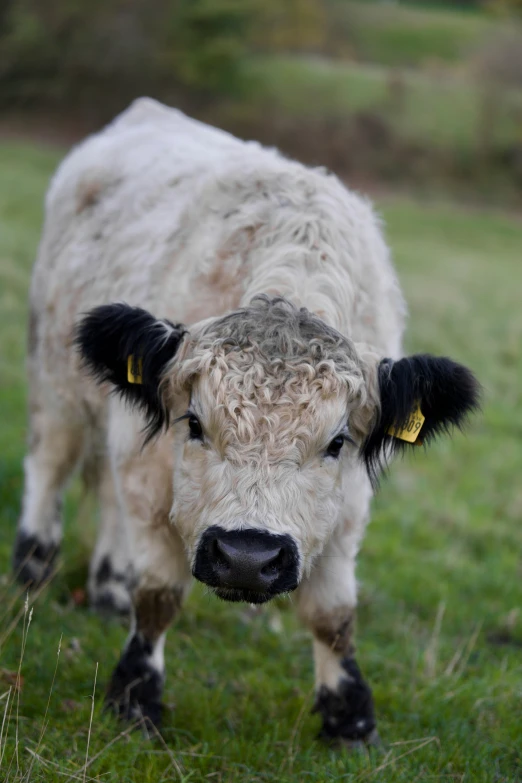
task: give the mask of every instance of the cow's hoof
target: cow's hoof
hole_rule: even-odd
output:
[[[150,651],[138,634],[131,639],[114,672],[105,697],[106,707],[116,713],[119,718],[127,722],[136,723],[136,728],[143,727],[145,731],[153,727],[159,730],[163,709],[161,702],[163,684],[163,676],[150,663]]]
[[[45,544],[36,536],[19,531],[15,543],[13,554],[13,568],[18,582],[26,587],[34,589],[50,581],[55,573],[55,565],[60,547],[52,543]]]
[[[88,591],[90,604],[93,609],[103,616],[112,616],[127,617],[131,611],[131,599],[127,575],[115,570],[108,556],[105,556],[94,571],[89,580]]]
[[[126,723],[133,724],[135,729],[142,729],[148,734],[154,733],[161,728],[163,709],[163,704],[159,701],[140,702],[132,697],[120,694],[113,694],[108,691],[105,701],[105,706],[107,710],[111,711],[121,720]]]
[[[341,663],[347,674],[346,679],[341,680],[337,690],[332,690],[323,685],[318,692],[313,711],[320,714],[322,718],[322,727],[318,738],[332,744],[339,744],[353,749],[377,744],[378,740],[371,689],[364,680],[354,659],[346,659]]]
[[[368,735],[362,739],[350,739],[339,736],[333,738],[330,736],[326,736],[321,732],[318,738],[332,747],[342,750],[347,750],[352,753],[362,753],[366,755],[370,752],[380,754],[384,753],[385,748],[376,728]]]
[[[131,601],[130,594],[125,584],[117,582],[111,582],[103,586],[103,588],[93,588],[91,583],[88,588],[90,605],[92,609],[103,617],[116,617],[125,618],[129,616],[131,612]]]

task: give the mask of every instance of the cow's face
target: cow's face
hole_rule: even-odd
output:
[[[110,318],[109,308],[95,310],[80,326],[79,343],[84,356],[99,377],[116,383],[121,392],[143,406],[155,431],[168,421],[174,429],[174,460],[172,521],[184,541],[194,575],[225,599],[263,602],[277,594],[295,589],[338,526],[348,520],[352,492],[367,492],[367,481],[354,481],[354,475],[361,476],[363,463],[374,478],[378,461],[400,443],[387,434],[391,425],[401,429],[418,401],[426,417],[420,435],[425,440],[450,424],[457,424],[476,403],[477,388],[472,375],[458,364],[429,357],[414,357],[394,363],[362,354],[356,346],[309,312],[295,308],[285,300],[258,297],[250,307],[211,322],[183,337],[183,329],[152,319],[147,329],[153,340],[139,334],[133,344],[127,343],[112,350],[126,365],[131,354],[141,384],[128,384],[127,369],[100,367],[100,357],[90,348],[95,325],[100,335],[100,317]],[[100,337],[107,355],[108,334]],[[144,312],[128,309],[129,319]]]
[[[360,370],[354,366],[352,372],[341,373],[329,359],[314,360],[304,354],[292,360],[266,357],[259,349],[226,347],[200,353],[207,370],[193,378],[187,402],[186,418],[176,423],[172,520],[182,536],[193,563],[195,575],[216,588],[224,581],[223,595],[243,597],[241,590],[232,590],[233,578],[223,579],[238,559],[251,574],[252,593],[248,600],[254,600],[254,585],[272,589],[292,589],[324,546],[343,514],[343,474],[357,458],[356,443],[350,429],[350,415],[360,407],[364,384]]]

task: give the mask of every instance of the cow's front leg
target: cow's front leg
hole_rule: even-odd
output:
[[[132,721],[142,719],[159,726],[162,711],[161,700],[165,676],[164,648],[167,629],[176,617],[192,581],[191,572],[180,537],[169,521],[169,512],[172,502],[171,482],[172,464],[170,443],[164,436],[160,441],[130,455],[116,453],[113,460],[118,491],[122,500],[132,556],[132,621],[130,634],[107,691],[106,702],[124,719]],[[121,432],[128,432],[129,427],[120,426]]]
[[[162,707],[161,701],[165,677],[164,648],[167,630],[179,612],[191,582],[191,574],[180,539],[166,519],[162,523],[140,528],[145,535],[136,541],[135,570],[136,580],[132,593],[132,622],[131,631],[119,662],[114,671],[106,695],[107,704],[122,718],[130,721],[143,720],[157,726],[161,723]]]
[[[101,614],[126,616],[130,614],[131,608],[130,588],[132,580],[132,561],[124,515],[116,490],[116,483],[109,459],[101,459],[91,467],[93,475],[90,479],[97,488],[100,505],[100,522],[95,549],[90,564],[88,586],[89,599],[92,607]]]
[[[373,742],[377,739],[373,700],[371,689],[365,681],[355,658],[354,633],[356,600],[355,555],[349,540],[333,542],[319,558],[310,575],[299,588],[298,609],[300,616],[313,633],[313,643],[315,670],[315,697],[314,712],[319,713],[322,719],[320,738],[350,744],[358,741]]]
[[[334,642],[332,648],[318,639],[314,639],[314,656],[316,671],[320,673],[317,678],[316,697],[313,711],[320,714],[322,721],[322,726],[319,734],[320,738],[329,741],[341,741],[350,743],[361,741],[373,744],[377,741],[377,737],[372,692],[365,680],[355,659],[353,647],[342,654],[336,650]],[[348,624],[352,621],[346,616],[339,624]]]
[[[115,710],[121,718],[131,721],[138,720],[149,721],[155,726],[160,726],[162,711],[162,694],[165,677],[164,650],[167,629],[176,616],[181,606],[183,594],[182,588],[171,586],[151,588],[139,586],[134,594],[133,605],[134,615],[133,626],[120,660],[113,673],[106,697],[107,704]]]

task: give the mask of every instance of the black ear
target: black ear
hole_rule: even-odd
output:
[[[479,408],[480,386],[471,371],[447,358],[439,358],[428,355],[415,355],[396,361],[385,359],[379,365],[378,376],[381,407],[376,421],[363,446],[362,455],[373,483],[377,481],[379,473],[393,454],[414,445],[426,444],[439,434],[449,433],[453,427],[461,428],[468,414]],[[397,434],[412,431],[413,443],[390,434],[390,429]],[[412,416],[418,405],[424,419],[422,423],[420,417]]]
[[[172,323],[166,320],[158,320],[145,310],[120,303],[96,307],[85,315],[76,328],[75,344],[82,357],[84,365],[99,383],[108,382],[114,385],[116,392],[129,402],[139,407],[145,414],[147,421],[147,441],[168,424],[168,413],[164,407],[160,393],[160,381],[166,365],[174,356],[186,331],[183,325]],[[134,378],[135,382],[129,381],[129,368]]]

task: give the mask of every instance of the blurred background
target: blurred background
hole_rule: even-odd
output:
[[[12,783],[105,780],[128,782],[301,783],[446,780],[455,783],[512,783],[522,780],[520,709],[522,674],[522,75],[522,0],[471,0],[452,3],[331,0],[0,0],[0,780]],[[64,556],[52,585],[36,600],[28,639],[23,589],[12,583],[11,553],[21,501],[27,433],[26,396],[27,292],[42,225],[44,196],[51,176],[70,145],[102,125],[144,93],[243,137],[262,140],[307,163],[328,166],[350,185],[371,195],[381,216],[410,311],[405,350],[448,355],[472,368],[484,387],[484,407],[466,432],[396,462],[375,500],[371,523],[359,560],[358,657],[374,692],[386,756],[338,755],[314,742],[319,723],[311,713],[313,676],[309,640],[286,602],[268,605],[261,613],[215,601],[196,586],[167,645],[165,744],[152,746],[139,735],[120,734],[102,708],[102,693],[126,637],[125,627],[103,621],[86,609],[85,579],[96,526],[96,506],[77,481],[66,494]],[[91,697],[100,666],[92,737]]]
[[[245,137],[257,138],[309,163],[322,164],[365,185],[383,183],[454,190],[477,199],[520,200],[522,185],[522,0],[462,0],[458,2],[401,2],[390,0],[37,0],[2,0],[0,7],[0,104],[3,132],[72,141],[106,122],[137,96],[147,94],[180,107],[195,116]]]

